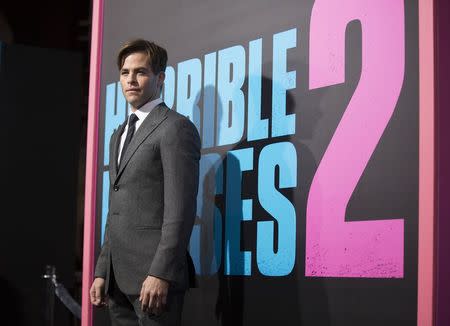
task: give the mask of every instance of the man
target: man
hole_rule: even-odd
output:
[[[91,303],[98,306],[108,305],[113,325],[179,325],[185,291],[189,286],[193,276],[193,265],[187,249],[196,214],[196,199],[198,187],[198,173],[200,154],[200,139],[195,126],[184,116],[168,108],[159,98],[164,80],[167,57],[167,51],[154,43],[139,39],[128,42],[120,49],[117,60],[123,94],[132,108],[129,117],[113,134],[110,140],[110,163],[109,167],[110,183],[109,208],[104,241],[95,270],[95,278],[90,291]]]

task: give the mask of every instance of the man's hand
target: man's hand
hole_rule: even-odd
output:
[[[168,281],[152,276],[148,276],[145,280],[142,285],[140,296],[141,308],[144,312],[147,311],[156,315],[159,315],[163,310],[167,302],[167,298],[169,285]]]
[[[90,291],[90,299],[92,304],[99,307],[106,305],[106,300],[104,292],[105,288],[105,279],[97,277],[98,278],[95,278],[92,284]]]

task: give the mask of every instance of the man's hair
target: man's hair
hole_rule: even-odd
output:
[[[146,53],[148,58],[148,62],[154,74],[157,74],[162,71],[163,72],[165,71],[167,63],[167,51],[163,48],[153,42],[148,41],[143,39],[135,39],[126,42],[120,49],[117,58],[117,63],[119,71],[120,71],[122,67],[127,56],[133,53],[140,52]]]

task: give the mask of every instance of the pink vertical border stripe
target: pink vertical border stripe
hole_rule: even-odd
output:
[[[435,245],[434,241],[435,219],[435,127],[434,123],[435,111],[434,41],[434,0],[419,0],[419,116],[419,233],[418,256],[418,295],[417,326],[429,326],[434,325],[434,297]]]
[[[450,131],[448,127],[450,120],[450,94],[448,90],[450,87],[450,44],[448,41],[450,38],[450,2],[447,0],[435,0],[435,54],[435,86],[436,92],[435,98],[436,116],[435,118],[436,126],[436,220],[435,232],[436,243],[435,302],[435,326],[450,326],[450,262],[449,258],[450,246],[450,202],[448,199],[450,195],[450,150],[449,141]]]
[[[83,259],[82,294],[82,309],[81,326],[92,326],[92,306],[90,302],[89,293],[90,286],[93,278],[95,241],[96,209],[97,169],[98,143],[98,123],[99,115],[101,66],[103,27],[103,0],[93,0],[90,64],[89,91],[88,116],[86,162],[85,193],[84,224]]]

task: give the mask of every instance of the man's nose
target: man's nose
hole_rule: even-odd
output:
[[[127,82],[128,84],[132,84],[136,82],[136,74],[132,73],[131,73],[129,74],[128,74],[127,78]]]

